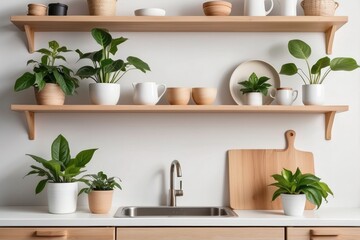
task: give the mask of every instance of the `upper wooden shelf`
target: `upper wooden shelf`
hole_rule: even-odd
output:
[[[344,16],[320,17],[322,16],[296,16],[294,17],[280,16],[251,17],[247,16],[169,16],[160,17],[120,16],[107,17],[103,16],[12,16],[11,21],[21,30],[26,32],[30,52],[34,52],[34,38],[35,32],[79,32],[90,31],[93,27],[105,28],[110,31],[121,32],[324,32],[326,40],[326,52],[331,55],[335,32],[348,21],[348,17]]]
[[[349,107],[347,106],[288,106],[272,105],[258,106],[236,105],[187,105],[183,106],[179,105],[156,105],[152,106],[140,105],[116,105],[112,106],[108,105],[64,105],[60,106],[38,105],[11,105],[11,110],[16,111],[25,112],[28,128],[29,139],[33,140],[35,137],[35,113],[105,113],[109,112],[116,113],[274,113],[297,114],[325,114],[325,139],[330,141],[332,128],[335,116],[336,113],[348,111]]]

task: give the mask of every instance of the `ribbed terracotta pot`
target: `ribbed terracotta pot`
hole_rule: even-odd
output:
[[[116,4],[117,0],[87,0],[89,11],[90,15],[105,16],[115,16],[116,14]]]
[[[28,15],[37,16],[43,16],[47,15],[47,6],[42,4],[37,4],[31,3],[33,4],[28,4]]]
[[[107,190],[105,191],[92,191],[88,194],[88,198],[89,206],[91,212],[97,214],[104,214],[108,213],[111,208],[112,204],[113,192],[113,190]]]
[[[65,99],[65,95],[61,88],[56,84],[51,83],[47,83],[44,88],[40,91],[39,92],[37,88],[35,88],[35,95],[37,103],[37,104],[42,105],[64,105]]]

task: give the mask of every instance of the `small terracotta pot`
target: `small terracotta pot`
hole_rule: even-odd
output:
[[[87,0],[89,11],[90,15],[107,16],[115,16],[116,14],[116,4],[117,0]]]
[[[47,15],[47,6],[42,4],[28,4],[28,15],[39,16],[43,16]]]
[[[187,105],[190,99],[191,95],[191,88],[173,87],[175,88],[168,88],[166,93],[167,101],[168,101],[170,105]]]
[[[64,105],[65,99],[65,95],[61,88],[56,84],[51,83],[47,83],[44,88],[40,91],[39,92],[37,88],[35,88],[35,94],[36,100],[38,105]]]
[[[217,88],[209,88],[203,87],[205,88],[192,88],[192,97],[194,101],[197,105],[211,105],[215,101],[217,93]]]
[[[92,213],[99,214],[104,214],[108,213],[111,208],[112,204],[113,190],[107,190],[103,191],[92,191],[88,194],[88,198],[89,208]]]

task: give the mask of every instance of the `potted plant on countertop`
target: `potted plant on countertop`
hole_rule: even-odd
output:
[[[75,178],[81,173],[84,172],[83,168],[87,165],[92,158],[94,153],[97,149],[90,149],[84,150],[78,153],[74,159],[70,155],[70,151],[68,142],[64,136],[60,135],[53,141],[51,148],[51,160],[46,160],[40,157],[34,155],[26,154],[43,166],[39,166],[31,165],[32,170],[27,175],[36,175],[43,178],[37,185],[35,191],[36,194],[41,193],[47,184],[48,209],[50,213],[71,213],[76,211],[78,187],[78,179]]]
[[[66,62],[66,58],[60,54],[70,52],[65,46],[60,46],[57,41],[49,41],[49,49],[43,48],[35,51],[42,54],[41,61],[29,60],[26,64],[34,64],[33,72],[26,72],[16,80],[14,88],[16,92],[29,88],[33,86],[35,90],[36,102],[41,105],[63,105],[65,100],[65,95],[73,95],[78,86],[78,79],[72,76],[73,71],[65,66],[63,65],[55,65],[56,60],[62,60]]]
[[[281,174],[276,174],[272,175],[272,176],[276,182],[269,185],[277,187],[277,190],[273,193],[272,202],[281,195],[282,203],[285,215],[294,216],[302,216],[305,208],[306,199],[315,205],[316,205],[317,209],[321,206],[323,198],[327,203],[327,198],[329,194],[333,195],[333,193],[326,183],[320,181],[321,179],[314,175],[310,173],[302,174],[299,168],[297,168],[295,173],[287,169],[282,170]]]
[[[79,69],[76,74],[82,79],[91,78],[96,82],[89,85],[89,91],[91,100],[93,104],[104,105],[116,105],[120,96],[120,85],[116,83],[129,71],[137,69],[145,73],[150,70],[149,65],[140,59],[132,56],[127,57],[127,62],[120,59],[114,60],[109,55],[115,55],[118,50],[118,46],[129,39],[121,37],[119,38],[112,38],[111,34],[105,29],[94,28],[91,31],[93,37],[98,44],[102,47],[100,50],[94,52],[82,53],[78,48],[76,51],[79,55],[80,59],[88,59],[92,61],[93,66],[84,66]]]
[[[84,182],[88,187],[81,189],[79,195],[84,192],[88,194],[88,199],[89,207],[91,212],[97,214],[103,214],[108,213],[112,205],[113,192],[115,188],[122,189],[120,183],[121,179],[117,177],[108,177],[102,170],[96,174],[89,174],[82,177],[80,181]]]
[[[272,85],[266,82],[271,78],[269,78],[265,76],[263,76],[259,78],[258,77],[254,71],[250,76],[248,80],[237,83],[243,86],[240,90],[242,93],[246,95],[247,103],[249,105],[255,105],[253,106],[263,105],[263,94],[265,97],[268,93],[268,89]]]
[[[353,58],[343,57],[339,57],[331,60],[328,56],[319,59],[311,68],[308,60],[311,54],[311,47],[306,43],[298,39],[294,39],[289,41],[288,45],[288,49],[291,55],[296,58],[305,60],[307,69],[306,72],[293,63],[289,63],[285,64],[281,67],[280,74],[292,76],[293,75],[298,74],[302,80],[304,84],[302,87],[302,93],[303,101],[304,105],[323,105],[325,101],[325,93],[324,88],[322,84],[331,71],[351,71],[356,69],[360,67],[357,63]],[[326,70],[323,75],[322,70]]]

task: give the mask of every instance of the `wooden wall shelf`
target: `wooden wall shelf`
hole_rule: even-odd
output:
[[[60,106],[38,105],[11,105],[11,110],[25,113],[28,129],[29,140],[35,139],[35,114],[38,113],[267,113],[302,114],[325,114],[325,139],[330,141],[334,119],[336,113],[348,111],[349,107],[347,106],[290,106],[268,105],[264,106],[226,105],[188,105],[184,106],[176,105],[157,105],[153,106],[139,105],[120,105],[110,106],[88,105],[66,105]]]
[[[325,33],[326,49],[327,54],[331,54],[335,33],[340,28],[348,21],[348,17],[344,16],[333,16],[329,17],[313,16],[297,16],[293,17],[281,16],[250,17],[248,16],[228,16],[224,17],[220,16],[172,16],[156,17],[122,16],[107,17],[99,16],[12,16],[11,20],[21,31],[25,31],[28,43],[29,52],[34,52],[34,40],[36,32],[87,32],[95,27],[106,28],[113,32],[321,32]]]

